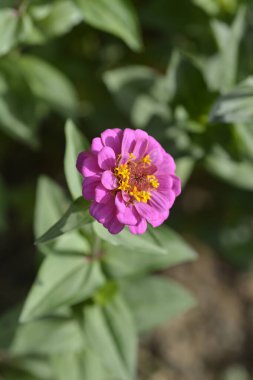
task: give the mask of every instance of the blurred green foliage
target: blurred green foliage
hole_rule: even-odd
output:
[[[192,297],[179,285],[151,273],[195,258],[195,253],[171,227],[165,226],[141,236],[131,236],[125,231],[114,237],[89,218],[85,201],[78,198],[81,193],[80,177],[75,170],[75,162],[78,151],[87,149],[89,140],[107,128],[120,127],[142,128],[155,137],[176,159],[178,172],[185,186],[185,197],[169,221],[178,232],[197,236],[211,244],[228,260],[242,268],[250,268],[253,255],[252,193],[253,189],[253,89],[252,81],[253,59],[253,7],[249,0],[181,0],[177,2],[164,0],[1,0],[0,9],[0,234],[6,237],[0,245],[1,250],[8,252],[9,246],[23,254],[32,244],[32,221],[34,212],[34,230],[38,251],[44,255],[37,277],[26,300],[20,317],[20,306],[4,315],[0,321],[0,375],[7,380],[49,379],[94,380],[133,379],[136,367],[137,332],[144,332],[184,311],[194,304]],[[81,126],[78,130],[70,118]]]

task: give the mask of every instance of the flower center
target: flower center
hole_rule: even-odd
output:
[[[138,202],[142,202],[147,203],[151,196],[151,190],[159,188],[159,182],[153,173],[156,171],[156,167],[153,165],[149,155],[147,155],[140,160],[136,160],[133,153],[129,153],[129,158],[125,164],[121,164],[117,166],[114,170],[114,174],[118,182],[118,186],[117,190],[121,190],[125,192],[129,195],[131,200],[135,200]],[[117,162],[121,157],[119,154]]]

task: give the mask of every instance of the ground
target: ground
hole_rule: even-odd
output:
[[[238,272],[222,261],[217,254],[200,242],[191,241],[200,254],[199,259],[193,263],[182,265],[167,271],[162,275],[169,276],[183,284],[197,297],[197,306],[171,322],[165,323],[148,337],[143,337],[140,352],[140,380],[211,380],[250,379],[249,373],[253,374],[253,346],[252,342],[253,330],[252,318],[253,312],[253,275],[249,272]]]

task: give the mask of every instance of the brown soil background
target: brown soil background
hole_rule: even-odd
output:
[[[253,313],[253,273],[235,271],[227,264],[221,261],[217,255],[208,247],[197,241],[190,241],[200,254],[199,259],[192,263],[183,265],[166,271],[164,275],[169,276],[184,285],[195,295],[198,303],[196,307],[190,310],[181,316],[155,330],[150,336],[142,339],[140,351],[140,380],[202,380],[253,379],[253,325],[252,321]]]

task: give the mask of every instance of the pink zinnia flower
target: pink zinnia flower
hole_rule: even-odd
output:
[[[181,190],[181,181],[175,174],[175,163],[173,159],[161,146],[155,139],[142,130],[121,129],[109,129],[102,132],[101,137],[93,138],[90,151],[80,153],[77,160],[77,168],[84,178],[83,185],[83,197],[91,201],[90,214],[113,234],[117,234],[127,225],[132,234],[143,234],[147,228],[147,222],[156,227],[163,223],[169,216],[169,211]]]

